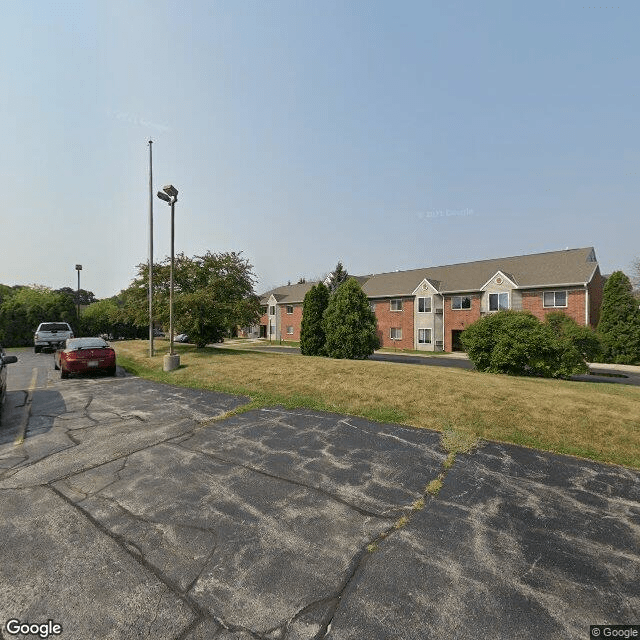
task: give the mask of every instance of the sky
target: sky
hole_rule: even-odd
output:
[[[591,0],[538,2],[393,0],[178,0],[83,0],[79,2],[25,0],[3,4],[0,77],[0,283],[77,287],[76,264],[82,264],[81,287],[104,299],[127,287],[149,255],[149,140],[153,140],[153,193],[170,182],[180,191],[175,208],[175,250],[191,256],[211,252],[239,251],[254,267],[257,294],[290,281],[321,278],[341,261],[349,273],[359,275],[590,246],[594,246],[603,274],[620,269],[629,274],[640,253],[640,58],[640,4],[635,0],[590,7]],[[154,257],[157,262],[170,253],[170,208],[154,196]]]

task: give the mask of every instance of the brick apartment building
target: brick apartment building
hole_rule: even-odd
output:
[[[603,290],[603,283],[594,249],[589,247],[521,256],[492,259],[466,263],[357,277],[375,312],[382,346],[429,351],[453,351],[461,349],[459,338],[462,331],[481,316],[504,309],[528,310],[541,320],[551,311],[562,311],[582,325],[597,326]],[[260,296],[264,310],[259,326],[251,328],[249,335],[299,342],[304,296],[315,282],[278,287]]]

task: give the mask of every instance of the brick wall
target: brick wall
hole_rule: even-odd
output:
[[[378,335],[381,341],[381,346],[386,347],[402,349],[414,349],[414,297],[406,297],[402,299],[402,311],[391,311],[389,299],[370,300],[375,304],[375,312],[378,324]],[[402,340],[392,340],[390,337],[390,328],[402,328]]]
[[[445,331],[444,350],[448,352],[452,352],[452,330],[464,330],[471,324],[480,318],[480,309],[481,297],[477,294],[467,294],[471,299],[471,309],[466,309],[454,310],[451,308],[453,296],[444,296],[444,315]]]
[[[522,296],[522,310],[529,311],[541,321],[544,321],[547,314],[553,311],[561,311],[573,319],[580,325],[585,326],[585,289],[569,289],[567,292],[567,307],[547,308],[543,307],[543,291],[523,291]],[[548,289],[550,291],[556,289]]]
[[[293,304],[293,314],[287,314],[286,305],[279,306],[280,310],[282,340],[296,341],[300,341],[300,333],[303,309],[302,304]],[[294,334],[287,334],[287,326],[293,326]]]

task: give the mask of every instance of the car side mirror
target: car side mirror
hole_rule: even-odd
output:
[[[18,360],[17,356],[13,355],[6,355],[2,357],[2,361],[4,365],[18,362]]]

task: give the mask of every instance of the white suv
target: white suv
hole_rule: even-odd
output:
[[[56,349],[63,345],[66,340],[74,337],[73,331],[68,323],[64,322],[46,322],[40,324],[37,329],[34,336],[34,351],[37,353],[44,349]]]

